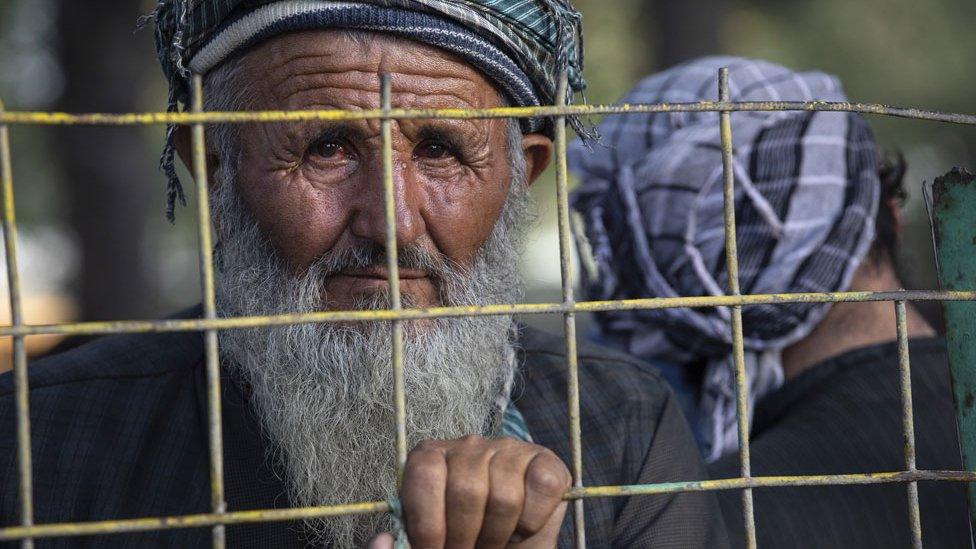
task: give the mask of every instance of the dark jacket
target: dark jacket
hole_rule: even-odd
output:
[[[902,429],[902,404],[897,346],[891,343],[854,350],[816,365],[756,404],[751,451],[752,475],[814,475],[901,471],[905,469]],[[753,491],[758,546],[773,548],[884,548],[911,547],[908,497],[905,483],[864,485],[757,489]],[[943,342],[938,339],[910,340],[914,419],[918,469],[932,470],[962,470],[951,385]],[[971,547],[965,483],[923,482],[918,484],[923,544],[927,549]],[[744,535],[740,491],[718,493],[733,546],[743,546]],[[711,467],[714,478],[738,477],[738,456],[730,455]]]
[[[109,336],[30,366],[30,390],[35,516],[36,524],[192,514],[209,512],[208,446],[203,347],[200,333]],[[705,473],[689,430],[664,382],[650,367],[623,355],[584,345],[579,351],[584,482],[588,486],[652,483],[705,478]],[[723,547],[725,533],[713,494],[690,494],[587,499],[585,503],[588,547]],[[225,375],[222,390],[226,498],[229,511],[289,506],[283,484],[267,466],[268,445],[238,383]],[[513,396],[536,442],[550,448],[569,464],[569,441],[566,398],[566,369],[563,339],[525,328],[520,342],[521,368]],[[13,526],[18,520],[14,390],[12,375],[0,375],[0,522]],[[209,546],[209,529],[199,528],[44,540],[38,547]],[[227,527],[228,547],[291,547],[305,544],[297,523],[263,523]],[[570,546],[571,523],[567,515],[559,545]]]

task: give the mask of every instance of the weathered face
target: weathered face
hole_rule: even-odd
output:
[[[240,128],[241,161],[237,181],[238,192],[256,222],[291,269],[300,274],[321,255],[371,243],[385,245],[385,223],[380,122],[365,121],[248,125]],[[338,31],[312,31],[284,35],[264,42],[247,54],[242,77],[253,84],[253,110],[345,109],[356,110],[379,108],[379,72],[391,73],[393,108],[486,108],[500,106],[499,94],[490,82],[476,70],[446,52],[420,44],[378,35],[369,40],[358,40]],[[414,120],[392,122],[393,171],[398,245],[421,247],[465,268],[489,237],[508,194],[512,171],[507,142],[507,120]],[[385,266],[370,269],[339,272],[323,282],[330,309],[351,309],[360,297],[387,289]],[[434,280],[421,270],[400,269],[401,292],[419,306],[436,306],[439,301]],[[547,165],[552,143],[542,135],[526,136],[521,154],[525,155],[530,182]]]

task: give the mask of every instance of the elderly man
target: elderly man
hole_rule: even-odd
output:
[[[733,114],[735,197],[740,284],[744,294],[896,290],[902,286],[895,264],[904,165],[880,161],[872,133],[863,118],[853,113],[803,112],[746,112]],[[752,475],[821,475],[904,470],[900,383],[894,308],[890,302],[869,303],[784,303],[743,307],[743,330],[752,426]],[[594,154],[575,146],[570,162],[584,179],[576,197],[599,268],[589,287],[593,299],[723,294],[727,286],[723,218],[722,161],[717,113],[682,113],[607,120],[601,128],[613,147]],[[675,383],[686,388],[699,410],[702,440],[715,479],[740,476],[732,368],[730,316],[721,308],[611,312],[598,318],[601,339],[643,358],[674,364]],[[909,547],[911,538],[908,503],[904,484],[755,489],[754,506],[759,547]],[[846,101],[839,80],[820,72],[796,72],[758,59],[701,58],[645,79],[625,99],[631,103],[716,100],[718,67],[729,67],[732,98],[737,101]],[[931,470],[960,470],[961,464],[944,344],[913,306],[906,306],[911,355],[918,467]],[[970,541],[964,484],[920,483],[921,526],[926,547],[969,547]],[[739,491],[722,491],[719,498],[734,547],[745,543],[742,501]]]
[[[220,333],[226,500],[230,511],[399,499],[407,538],[416,547],[547,547],[568,545],[574,535],[562,496],[570,484],[565,359],[562,340],[522,327],[507,316],[409,321],[404,343],[409,455],[400,492],[396,490],[390,327],[381,323],[322,324],[230,331]],[[566,68],[574,89],[580,90],[579,14],[562,0],[450,2],[437,0],[331,1],[184,1],[163,1],[155,14],[159,55],[171,84],[171,107],[186,100],[190,73],[204,74],[208,109],[369,109],[379,107],[380,73],[391,74],[394,108],[479,108],[552,102],[557,74]],[[386,307],[388,303],[380,132],[377,120],[212,127],[206,144],[218,246],[217,304],[222,316]],[[205,378],[201,336],[193,333],[107,337],[30,367],[36,523],[176,515],[209,511]],[[526,188],[545,169],[552,151],[551,124],[543,120],[410,120],[391,124],[400,284],[406,307],[515,302],[519,297],[516,262],[530,212]],[[580,351],[584,482],[591,486],[701,479],[705,473],[688,429],[666,386],[649,367],[622,355],[586,346]],[[711,547],[724,545],[720,514],[709,494],[686,494],[586,500],[587,541],[591,547],[638,546]],[[227,527],[230,547],[391,546],[397,527],[393,516],[368,515]],[[93,545],[206,545],[210,533],[200,528],[85,539]],[[15,437],[0,438],[0,514],[5,525],[18,521]],[[187,131],[172,130],[162,162],[170,176],[171,205],[183,196],[172,168],[174,150],[189,160]],[[0,416],[7,434],[14,431],[13,381],[0,377]]]

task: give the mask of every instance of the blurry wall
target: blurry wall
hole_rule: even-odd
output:
[[[613,103],[645,75],[698,55],[722,53],[766,58],[799,69],[820,69],[840,76],[851,99],[965,112],[976,110],[971,91],[976,88],[976,36],[970,27],[976,16],[976,3],[971,0],[860,0],[854,3],[841,0],[575,0],[584,15],[589,102]],[[179,210],[174,226],[164,221],[165,183],[155,166],[163,135],[162,127],[118,128],[12,127],[15,185],[28,322],[159,317],[199,301],[192,206]],[[163,110],[167,91],[155,60],[150,29],[134,33],[136,17],[153,9],[154,0],[118,3],[107,0],[0,0],[0,96],[11,110],[115,111]],[[869,119],[883,145],[900,147],[908,156],[910,200],[906,207],[907,229],[902,254],[906,283],[911,288],[935,288],[930,236],[921,197],[921,184],[957,165],[976,168],[976,128],[873,117]],[[524,268],[528,301],[560,300],[553,175],[547,175],[532,188],[540,208],[540,221],[531,235]],[[559,318],[533,317],[532,323],[560,330]],[[31,350],[38,352],[55,342],[30,337]],[[0,346],[0,362],[8,357]]]
[[[156,313],[158,306],[159,273],[150,266],[161,259],[146,245],[150,216],[158,217],[161,200],[156,174],[151,173],[154,156],[149,140],[140,135],[146,129],[132,128],[77,126],[57,129],[47,136],[50,150],[61,171],[64,218],[72,230],[79,248],[79,267],[72,287],[80,315],[91,320],[139,317]],[[83,2],[63,1],[55,4],[52,15],[56,22],[56,51],[65,83],[54,108],[68,112],[133,112],[145,107],[142,96],[147,87],[159,84],[148,77],[156,74],[145,53],[151,51],[152,32],[134,33],[135,22],[142,13],[138,3],[112,0],[87,0]]]

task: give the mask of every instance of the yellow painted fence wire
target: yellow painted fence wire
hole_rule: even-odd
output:
[[[486,109],[392,109],[389,76],[381,75],[380,109],[356,111],[330,110],[239,112],[203,112],[203,87],[199,77],[194,79],[191,111],[182,113],[79,114],[5,111],[0,102],[0,189],[2,197],[4,239],[12,324],[0,327],[0,337],[12,337],[17,423],[20,525],[0,527],[0,541],[20,540],[24,548],[33,547],[33,539],[198,527],[212,527],[214,548],[224,547],[224,526],[234,524],[297,520],[336,515],[389,512],[387,502],[366,502],[303,508],[227,512],[224,497],[217,332],[221,330],[326,322],[380,321],[392,324],[391,354],[396,412],[396,449],[398,473],[402,472],[407,453],[403,375],[402,322],[415,319],[494,315],[557,314],[563,315],[567,357],[567,411],[573,485],[563,498],[573,502],[576,545],[585,546],[584,499],[596,497],[627,497],[697,491],[742,490],[747,547],[756,547],[752,489],[777,487],[901,483],[906,484],[913,547],[922,547],[917,486],[918,481],[976,482],[976,472],[917,470],[916,465],[905,303],[913,301],[976,301],[976,291],[911,291],[808,293],[743,295],[739,293],[735,227],[731,113],[745,111],[808,111],[853,112],[976,126],[976,115],[850,102],[730,102],[728,70],[720,69],[718,102],[606,105],[567,105],[565,74],[561,78],[556,105]],[[190,124],[198,205],[200,275],[204,298],[203,319],[146,320],[28,325],[23,322],[20,303],[21,287],[17,267],[15,210],[8,131],[9,125],[154,125],[159,124]],[[380,120],[383,145],[383,177],[391,299],[389,310],[332,311],[218,319],[216,313],[204,136],[204,124],[294,122],[319,120]],[[205,337],[212,512],[205,514],[35,525],[33,521],[27,364],[24,337],[45,334],[80,335],[201,331]],[[470,119],[543,117],[555,117],[556,185],[562,290],[561,303],[514,304],[402,309],[397,273],[396,216],[392,170],[391,120],[400,119]],[[727,295],[576,302],[574,298],[566,152],[566,117],[576,115],[617,115],[670,112],[719,112],[723,159],[725,231],[729,287]],[[576,345],[575,315],[581,312],[715,306],[730,307],[736,385],[741,474],[740,478],[624,486],[584,486],[579,404],[580,392]],[[860,474],[751,477],[741,307],[762,304],[889,301],[895,304],[903,401],[902,413],[906,470]]]

